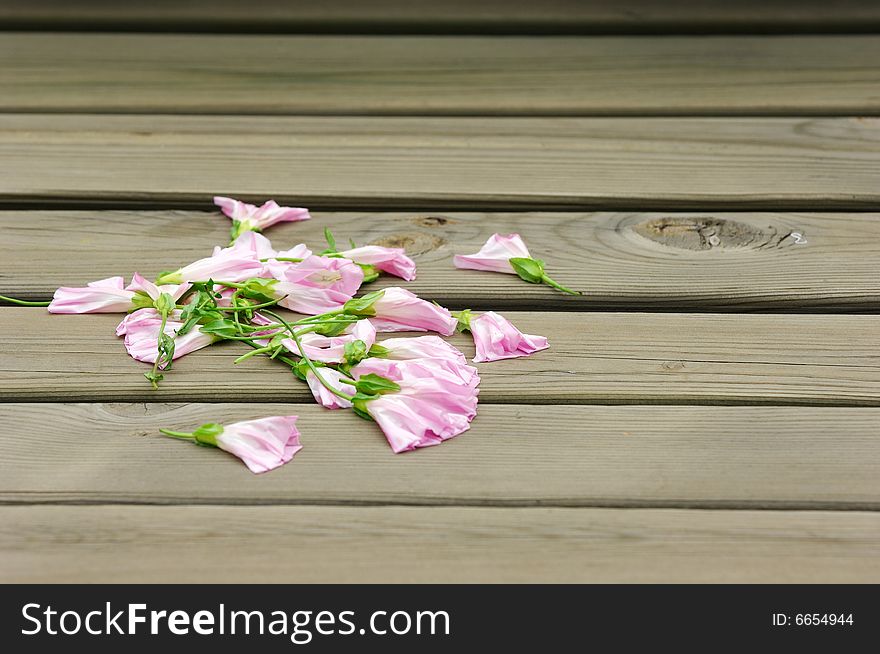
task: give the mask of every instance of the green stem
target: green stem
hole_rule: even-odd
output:
[[[21,306],[32,307],[46,307],[50,305],[52,301],[27,301],[0,295],[0,300],[13,304]]]
[[[274,358],[289,365],[289,366],[294,367],[298,364],[298,362],[288,357],[284,356],[278,356]],[[241,340],[252,347],[260,350],[262,346],[252,340],[248,340],[243,338]]]
[[[260,354],[272,352],[278,348],[271,346],[264,346],[250,351],[239,357],[232,363],[237,364],[253,356]]]
[[[170,430],[162,428],[158,430],[165,435],[174,438],[185,440],[196,440],[192,433],[180,432]]]
[[[159,342],[166,326],[168,314],[163,311],[161,324],[157,341],[157,355],[152,368],[152,377],[150,381],[154,390],[158,390],[158,384],[155,379],[161,357],[161,354],[159,350]]]
[[[305,353],[298,335],[294,329],[280,316],[270,311],[266,311],[266,313],[285,325],[292,338],[296,344],[300,355],[306,364],[322,385],[335,395],[347,401],[352,402],[354,397],[342,392],[332,386],[326,381],[312,361]]]
[[[286,295],[278,299],[255,305],[245,305],[230,307],[215,307],[220,311],[226,311],[233,312],[250,310],[254,309],[258,309],[275,305],[288,296]]]
[[[276,257],[272,257],[270,258],[264,258],[260,259],[260,262],[266,262],[274,260],[281,262],[293,262],[298,263],[303,261],[303,258]]]
[[[562,292],[573,295],[582,295],[581,292],[570,289],[561,285],[545,274],[542,277],[542,281],[548,285]]]

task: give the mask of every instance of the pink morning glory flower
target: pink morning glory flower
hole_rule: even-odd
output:
[[[346,259],[326,257],[313,255],[305,258],[300,263],[294,263],[280,271],[279,281],[292,282],[316,288],[327,288],[346,294],[350,297],[357,293],[364,279],[364,273],[361,267]],[[272,272],[279,272],[276,267]]]
[[[304,208],[296,208],[279,206],[275,201],[269,200],[259,207],[235,199],[218,196],[214,198],[214,204],[219,207],[224,214],[233,220],[233,226],[230,239],[234,242],[240,234],[249,231],[260,231],[280,222],[287,222],[307,220],[311,218],[308,210]]]
[[[561,285],[547,275],[544,269],[545,263],[541,260],[532,258],[522,238],[517,234],[502,235],[497,233],[492,235],[477,253],[470,255],[455,255],[453,261],[455,267],[459,268],[515,274],[525,281],[538,284],[543,283],[565,293],[573,295],[582,294]]]
[[[392,248],[372,245],[353,248],[338,253],[343,257],[359,264],[370,265],[377,269],[408,281],[413,281],[416,277],[416,263],[400,248]]]
[[[117,327],[116,332],[118,336],[124,336],[124,346],[131,357],[141,362],[155,363],[158,355],[157,344],[162,318],[159,312],[151,308],[144,308],[136,311],[125,317]],[[180,320],[180,310],[175,310],[169,314],[165,327],[164,333],[174,338],[175,343],[173,360],[175,360],[187,354],[210,345],[220,338],[214,335],[202,333],[197,325],[184,335],[177,336],[176,332],[184,325]],[[158,367],[164,369],[168,362],[163,361]]]
[[[57,289],[51,302],[48,307],[48,312],[60,314],[103,313],[127,312],[138,308],[151,306],[154,301],[158,300],[161,293],[167,292],[175,302],[190,288],[189,284],[157,286],[144,278],[136,272],[131,283],[125,288],[123,277],[114,277],[89,283],[86,287],[62,287]]]
[[[391,287],[378,292],[378,297],[371,305],[370,309],[375,313],[370,314],[370,319],[378,332],[408,331],[434,331],[447,336],[453,334],[458,321],[444,308],[419,298],[408,290],[398,287]]]
[[[477,253],[470,255],[455,255],[453,261],[457,268],[517,274],[508,261],[512,258],[530,258],[530,254],[521,237],[517,234],[502,235],[497,233],[492,235]]]
[[[299,439],[300,434],[296,426],[297,416],[275,416],[223,425],[210,423],[201,426],[193,432],[181,432],[164,429],[159,430],[165,435],[174,438],[191,441],[206,446],[212,446],[226,451],[241,459],[253,473],[263,473],[277,468],[291,460],[296,453],[302,449]]]
[[[384,358],[395,360],[420,359],[453,359],[465,365],[466,357],[456,348],[437,336],[430,335],[416,337],[388,338],[378,343],[384,352],[380,355]]]
[[[523,334],[509,321],[498,313],[490,311],[481,314],[469,316],[467,329],[471,332],[476,348],[476,355],[472,361],[476,362],[486,362],[525,356],[549,347],[547,337]]]
[[[310,369],[306,374],[306,381],[317,403],[330,410],[348,408],[352,406],[351,402],[338,396],[327,389],[325,385],[320,382]],[[337,370],[327,367],[321,367],[319,371],[324,380],[337,390],[345,394],[354,396],[356,390],[350,379]]]
[[[162,284],[213,280],[218,281],[241,282],[260,275],[264,267],[257,257],[250,252],[229,247],[219,251],[212,256],[198,260],[173,272],[165,273],[158,278],[156,284]]]
[[[370,357],[351,369],[352,375],[357,379],[368,374],[376,374],[396,382],[400,387],[399,391],[380,395],[372,400],[355,400],[357,410],[373,418],[382,430],[395,453],[438,444],[467,430],[476,414],[479,378],[474,368],[458,363],[456,359],[449,359],[446,365],[439,365],[433,360],[392,361]]]
[[[88,283],[86,287],[60,287],[55,292],[52,301],[48,307],[48,312],[60,314],[103,313],[126,312],[134,308],[134,300],[135,292],[124,288],[124,279],[120,277],[112,277],[106,279]]]

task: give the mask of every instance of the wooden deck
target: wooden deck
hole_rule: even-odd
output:
[[[0,72],[0,294],[47,300],[55,288],[138,271],[149,277],[205,255],[228,238],[228,224],[210,205],[214,193],[313,207],[313,221],[272,228],[273,243],[320,243],[325,225],[342,239],[406,247],[420,268],[410,290],[454,308],[500,309],[525,331],[549,336],[551,348],[532,357],[481,365],[481,404],[471,431],[436,448],[394,456],[373,424],[315,406],[306,388],[267,361],[251,360],[231,373],[235,345],[219,345],[181,359],[159,391],[152,391],[113,333],[118,315],[52,316],[41,309],[0,306],[0,581],[525,582],[879,582],[880,568],[880,14],[875,3],[781,3],[746,2],[753,9],[731,14],[731,3],[645,2],[399,2],[287,2],[196,2],[105,3],[24,2],[0,2]],[[157,428],[280,414],[299,414],[304,448],[288,466],[257,478],[234,458],[160,439]],[[451,254],[475,251],[492,232],[520,232],[559,281],[586,292],[576,299],[505,276],[453,269]],[[469,337],[450,339],[471,357]]]

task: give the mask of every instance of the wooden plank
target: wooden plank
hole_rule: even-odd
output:
[[[880,119],[732,118],[728,119],[476,118],[351,118],[160,116],[27,115],[3,115],[0,136],[0,201],[51,203],[140,203],[151,206],[193,202],[204,208],[213,194],[247,197],[270,197],[316,208],[462,208],[549,207],[624,209],[806,209],[876,208],[880,199]]]
[[[526,358],[480,365],[482,401],[509,403],[646,403],[805,404],[880,406],[880,345],[877,338],[880,315],[780,315],[505,312],[523,332],[548,336],[551,349]],[[305,385],[286,373],[283,366],[264,358],[251,359],[233,369],[232,360],[247,348],[235,343],[220,343],[178,360],[158,391],[153,391],[143,378],[144,365],[129,358],[114,331],[120,317],[111,313],[76,316],[49,315],[42,309],[3,308],[0,312],[0,340],[6,347],[0,366],[0,399],[88,401],[112,397],[119,400],[150,401],[182,400],[211,402],[246,398],[265,401],[300,401],[312,398]],[[449,339],[468,356],[474,355],[470,335],[458,335]]]
[[[876,482],[880,468],[880,412],[866,408],[522,406],[483,405],[470,431],[438,447],[393,456],[377,427],[347,412],[329,412],[315,405],[287,404],[0,404],[3,428],[0,438],[0,503],[269,504],[305,504],[680,507],[719,508],[880,509],[880,490]],[[160,427],[184,429],[215,421],[228,422],[272,415],[298,415],[303,449],[288,466],[256,478],[233,456],[166,439],[157,432]]]
[[[358,0],[252,0],[245,5],[238,0],[161,0],[116,2],[109,0],[81,0],[73,4],[65,0],[5,0],[0,5],[0,19],[6,29],[111,29],[144,30],[308,32],[475,33],[648,33],[673,31],[701,33],[814,31],[823,32],[869,32],[880,27],[880,11],[874,2],[863,0],[840,0],[830,3],[819,0],[738,0],[735,4],[724,0],[666,0],[661,3],[651,0],[448,0],[374,0],[368,4]]]
[[[625,583],[629,582],[876,583],[880,578],[880,517],[877,513],[575,509],[256,507],[28,507],[0,507],[0,581],[19,583],[205,583],[259,582],[268,583],[421,583],[554,582]],[[181,556],[181,552],[210,552],[211,556]]]
[[[104,112],[225,114],[484,115],[731,115],[880,114],[880,66],[880,40],[877,36],[715,37],[526,38],[444,37],[313,37],[22,33],[5,35],[0,42],[0,111]]]
[[[358,242],[405,247],[418,263],[419,278],[407,288],[447,305],[561,310],[623,308],[662,310],[872,310],[880,306],[880,223],[873,214],[711,213],[429,213],[315,212],[313,221],[275,226],[266,233],[280,249],[303,241],[320,250],[324,227],[331,227],[341,243],[355,237]],[[82,285],[93,280],[138,271],[149,277],[210,254],[213,245],[227,243],[229,222],[217,211],[17,211],[0,211],[0,258],[4,263],[0,278],[0,294],[30,299],[49,299],[57,286]],[[535,256],[546,259],[555,278],[586,293],[580,297],[563,296],[544,286],[527,284],[512,276],[457,270],[452,265],[452,254],[475,252],[493,232],[522,234]],[[370,289],[399,283],[393,278],[384,278]]]

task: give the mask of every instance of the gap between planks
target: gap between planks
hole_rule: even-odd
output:
[[[429,34],[651,34],[688,33],[707,34],[876,32],[880,26],[880,11],[874,2],[859,0],[839,0],[831,4],[822,0],[738,0],[735,4],[722,0],[665,0],[662,4],[652,0],[449,0],[375,0],[367,4],[359,0],[253,0],[245,5],[238,0],[158,0],[109,3],[104,0],[78,0],[74,6],[67,0],[5,0],[0,6],[0,19],[6,29],[168,31],[199,32],[262,32],[388,34],[424,33]]]
[[[391,505],[617,507],[826,510],[880,510],[880,491],[876,483],[880,469],[880,410],[861,408],[584,406],[482,406],[469,431],[439,446],[399,455],[392,454],[378,427],[346,411],[329,412],[313,404],[254,404],[114,403],[90,404],[0,403],[0,420],[5,426],[0,438],[0,504],[190,504],[387,506]],[[256,478],[234,456],[164,439],[157,428],[191,429],[205,422],[229,422],[273,415],[297,415],[304,449],[286,466]]]
[[[530,213],[367,212],[314,212],[311,222],[276,225],[266,234],[280,250],[303,241],[316,251],[322,249],[324,227],[332,228],[340,244],[354,237],[358,243],[403,247],[418,262],[418,280],[403,285],[419,295],[453,307],[479,306],[485,309],[548,309],[557,311],[622,309],[686,311],[874,311],[880,309],[880,220],[869,214],[837,213],[684,213],[678,212]],[[115,275],[129,276],[136,271],[148,277],[209,255],[214,245],[227,243],[229,222],[219,211],[0,211],[0,260],[4,261],[0,294],[34,300],[48,300],[58,286],[76,286]],[[492,233],[521,233],[534,256],[548,261],[548,271],[559,281],[586,294],[578,297],[564,296],[543,285],[526,284],[515,276],[454,269],[452,255],[476,252]],[[397,278],[384,277],[370,289],[402,284]]]
[[[880,79],[875,63],[880,57],[880,41],[874,36],[802,36],[539,38],[328,36],[213,36],[207,35],[7,33],[0,42],[0,88],[0,111],[17,112],[303,115],[575,115],[637,116],[700,115],[880,115],[880,99],[875,91]]]
[[[630,210],[660,207],[670,210],[874,210],[880,202],[880,118],[427,118],[421,117],[375,118],[200,116],[48,115],[6,114],[0,132],[0,203],[149,203],[206,202],[214,194],[277,200],[302,206],[332,206],[358,209],[412,207],[433,211],[455,208],[488,209],[500,207],[576,209],[603,208]]]
[[[880,515],[859,513],[571,509],[247,507],[28,507],[0,507],[0,580],[5,583],[72,582],[132,583],[137,582],[403,583],[572,582],[609,583],[641,582],[864,583],[880,581]],[[181,557],[180,551],[211,551],[211,556]],[[279,556],[278,552],[295,552],[296,556]]]

